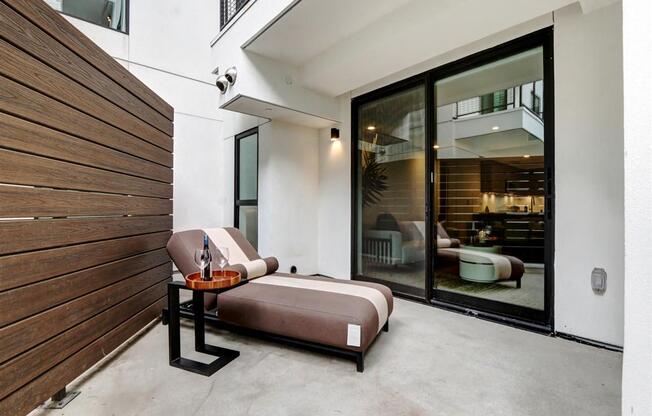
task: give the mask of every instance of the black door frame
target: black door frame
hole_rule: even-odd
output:
[[[359,107],[390,95],[421,86],[424,90],[425,104],[427,104],[428,97],[427,73],[422,73],[396,82],[352,99],[351,108],[351,185],[352,217],[351,228],[351,279],[381,283],[389,287],[393,293],[422,302],[429,298],[428,289],[418,289],[410,286],[366,276],[356,276],[357,264],[357,240],[356,236],[357,218],[357,168],[359,161],[357,149],[357,143],[358,119],[357,115]],[[431,254],[426,249],[426,278],[429,272],[428,267],[431,263]],[[425,185],[426,201],[430,200],[427,195],[430,191],[430,182],[428,178]],[[428,117],[426,113],[426,144],[428,141]],[[430,227],[426,224],[426,240],[430,238]],[[431,158],[430,152],[426,151],[426,158]],[[424,219],[427,223],[427,217],[424,211]],[[427,105],[424,111],[428,112]]]
[[[234,227],[239,229],[239,208],[242,206],[258,206],[258,192],[259,146],[258,127],[254,127],[239,134],[235,135],[234,140],[234,217]],[[239,184],[240,180],[239,176],[240,160],[239,158],[240,154],[240,139],[254,135],[252,134],[257,134],[256,141],[256,199],[244,200],[239,200]]]
[[[554,207],[555,202],[554,183],[554,102],[553,28],[552,26],[471,55],[354,98],[351,104],[351,202],[351,279],[377,281],[387,285],[397,294],[441,307],[536,330],[550,332],[554,329]],[[432,234],[435,215],[433,184],[436,151],[433,147],[436,143],[436,122],[435,81],[530,49],[543,46],[544,96],[544,121],[545,207],[545,240],[544,244],[545,268],[544,310],[542,311],[433,289],[436,256],[433,255]],[[424,216],[426,220],[426,241],[432,242],[426,252],[426,279],[424,291],[415,292],[406,286],[357,275],[357,195],[358,135],[358,110],[361,105],[419,85],[423,85],[425,89],[426,179]]]

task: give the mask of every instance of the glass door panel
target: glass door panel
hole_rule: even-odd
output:
[[[543,47],[538,47],[435,81],[436,134],[433,195],[435,206],[433,233],[436,237],[434,277],[434,298],[511,314],[516,310],[545,311],[545,184]]]
[[[382,281],[396,291],[423,297],[425,292],[426,236],[425,197],[426,186],[425,135],[425,88],[423,84],[359,104],[355,113],[357,129],[356,133],[355,198],[355,275],[360,278]]]
[[[234,223],[236,228],[240,229],[249,242],[257,249],[258,239],[258,134],[257,129],[254,129],[235,136],[235,204]]]

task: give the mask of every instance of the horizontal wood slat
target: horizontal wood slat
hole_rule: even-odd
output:
[[[59,390],[157,316],[165,303],[166,283],[172,274],[172,265],[165,247],[172,233],[173,129],[173,109],[126,69],[80,33],[68,21],[40,0],[0,0],[0,414],[24,415]]]
[[[0,254],[6,254],[19,253],[25,251],[42,249],[129,236],[170,230],[172,226],[172,216],[149,216],[147,217],[129,217],[66,219],[10,221],[0,221]]]
[[[158,232],[160,233],[147,234],[77,245],[0,257],[0,291],[6,290],[91,267],[165,247],[171,235],[170,231]]]
[[[0,399],[21,387],[21,380],[35,378],[117,326],[139,312],[143,307],[152,303],[165,296],[168,277],[164,281],[156,283],[152,286],[84,322],[22,354],[15,359],[7,362],[0,367]]]
[[[174,112],[172,107],[135,77],[126,71],[106,53],[100,49],[68,22],[60,22],[57,15],[43,3],[30,0],[12,0],[11,5],[17,10],[41,28],[45,30],[54,38],[75,52],[126,89],[131,91],[168,119],[173,120]]]
[[[0,149],[0,183],[80,190],[165,198],[172,198],[172,185],[151,180],[70,163],[13,151]]]
[[[102,97],[85,88],[81,85],[43,63],[34,59],[26,53],[4,41],[0,39],[0,54],[4,59],[0,60],[0,74],[40,92],[107,123],[162,148],[172,151],[172,139],[165,133],[151,126]]]
[[[172,200],[166,199],[84,192],[59,190],[52,190],[41,188],[30,188],[0,185],[0,218],[33,217],[99,216],[130,215],[155,215],[172,214]]]
[[[82,322],[154,284],[170,277],[172,269],[170,262],[99,290],[7,326],[0,328],[0,363],[3,363],[64,331]]]
[[[168,167],[139,158],[126,153],[48,128],[4,113],[0,113],[0,147],[11,149],[85,165],[151,179],[169,183],[172,179],[172,170]]]
[[[111,58],[101,58],[107,54],[94,45],[66,20],[54,15],[55,11],[42,8],[46,13],[38,13],[36,3],[41,3],[32,0],[24,1],[12,0],[9,4],[31,18],[32,22],[38,22],[38,27],[5,5],[0,3],[0,17],[3,21],[0,25],[0,36],[12,43],[20,46],[34,56],[110,100],[115,104],[131,112],[171,136],[173,109],[132,75]],[[104,71],[99,71],[85,60],[90,60],[97,63],[101,60]],[[141,94],[141,98],[135,97],[130,91]],[[109,78],[105,73],[110,73],[114,79]],[[60,38],[65,42],[59,43]]]
[[[120,260],[29,285],[27,285],[0,293],[0,326],[6,325],[29,316],[91,292],[170,261],[166,249],[160,249]]]
[[[162,298],[125,322],[42,375],[4,399],[0,403],[0,414],[5,415],[25,414],[38,405],[46,400],[59,390],[59,386],[66,385],[122,344],[160,314],[161,309],[165,304],[165,298]]]
[[[168,167],[172,167],[172,156],[170,152],[138,138],[99,120],[90,117],[81,112],[0,75],[0,111],[19,116],[40,124],[108,146],[113,148]]]

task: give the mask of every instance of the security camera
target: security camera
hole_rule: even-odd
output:
[[[220,90],[221,94],[225,94],[227,90],[229,85],[229,81],[227,79],[225,75],[222,75],[217,78],[216,83],[217,88]]]
[[[232,85],[236,82],[237,75],[237,72],[236,67],[231,67],[226,70],[224,75],[231,86]]]

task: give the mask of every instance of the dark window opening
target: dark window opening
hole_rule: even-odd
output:
[[[46,0],[46,3],[59,12],[88,22],[124,33],[128,33],[128,18],[129,4],[128,0]]]
[[[250,0],[220,0],[220,30],[222,30],[248,2]]]

